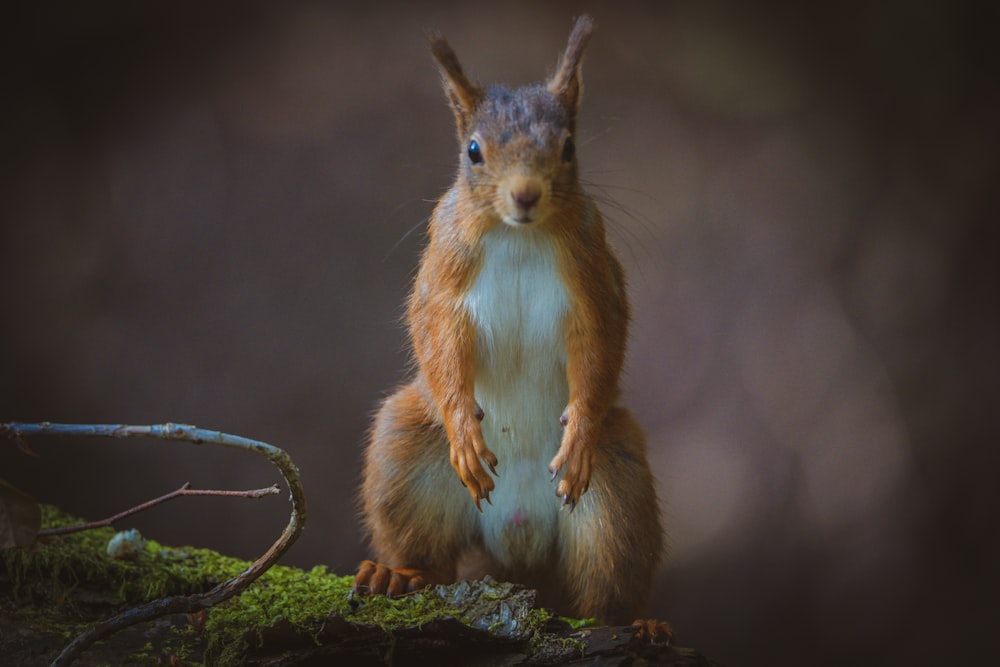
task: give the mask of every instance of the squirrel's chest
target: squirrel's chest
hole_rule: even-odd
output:
[[[481,266],[467,295],[464,304],[472,319],[476,329],[477,390],[479,382],[531,380],[545,384],[552,374],[565,375],[566,350],[565,341],[565,321],[569,305],[567,292],[558,271],[556,251],[548,237],[530,230],[510,229],[504,227],[490,233],[484,240],[484,252]]]

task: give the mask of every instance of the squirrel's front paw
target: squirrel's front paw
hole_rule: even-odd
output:
[[[579,437],[567,429],[559,450],[549,466],[553,481],[565,464],[565,470],[556,488],[556,495],[561,498],[563,507],[569,506],[571,513],[580,498],[588,489],[592,471],[592,460],[591,447],[582,443]]]
[[[469,492],[478,509],[482,512],[481,501],[485,499],[491,505],[490,493],[495,487],[494,480],[483,466],[484,461],[493,475],[497,474],[496,467],[498,460],[494,453],[487,447],[480,431],[479,432],[471,437],[463,439],[457,444],[453,441],[450,450],[450,460],[451,464],[458,474],[461,481]]]
[[[354,592],[364,594],[380,594],[392,597],[419,590],[423,588],[430,583],[428,573],[422,570],[410,568],[391,568],[385,565],[368,560],[364,560],[360,565],[352,586]]]

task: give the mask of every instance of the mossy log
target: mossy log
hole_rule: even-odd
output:
[[[175,615],[133,626],[90,648],[75,662],[79,665],[241,665],[276,667],[335,664],[458,664],[462,665],[589,664],[713,665],[696,651],[645,644],[633,639],[633,627],[580,627],[534,606],[534,592],[517,585],[487,580],[436,587],[397,599],[353,596],[349,578],[329,573],[322,566],[307,570],[276,565],[239,596],[196,615]],[[117,559],[106,554],[113,529],[98,529],[52,538],[33,547],[0,551],[0,653],[6,664],[49,665],[65,644],[90,624],[136,605],[163,596],[204,592],[250,564],[206,549],[165,547],[149,539],[131,558]],[[44,524],[50,526],[78,522],[52,508],[44,507]]]

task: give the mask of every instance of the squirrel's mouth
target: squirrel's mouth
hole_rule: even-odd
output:
[[[516,216],[512,215],[506,215],[502,217],[503,221],[507,224],[513,226],[523,226],[534,223],[537,217],[532,213],[522,213]]]

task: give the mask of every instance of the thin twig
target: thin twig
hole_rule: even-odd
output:
[[[279,559],[301,533],[306,518],[306,506],[304,492],[297,468],[285,451],[266,443],[219,432],[200,429],[193,426],[171,423],[147,426],[58,424],[43,422],[34,424],[16,423],[0,423],[0,437],[14,438],[33,435],[84,435],[123,438],[130,437],[147,437],[198,444],[213,444],[252,451],[267,458],[279,469],[289,490],[292,507],[290,519],[278,540],[256,561],[240,574],[204,593],[184,596],[180,595],[153,601],[97,623],[68,644],[53,662],[52,667],[68,665],[84,650],[100,639],[131,625],[174,613],[193,613],[217,604],[241,592]]]
[[[41,530],[37,533],[37,537],[48,537],[68,534],[103,527],[112,526],[116,523],[128,517],[180,496],[219,496],[258,499],[268,495],[274,495],[280,493],[277,484],[266,488],[243,491],[199,489],[191,489],[191,482],[186,482],[178,489],[102,520],[73,525]]]

